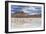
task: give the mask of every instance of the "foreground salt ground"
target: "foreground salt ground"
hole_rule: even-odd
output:
[[[16,28],[34,28],[42,26],[41,25],[41,18],[12,18],[11,21],[12,19],[11,23],[12,22],[11,26],[13,29]]]

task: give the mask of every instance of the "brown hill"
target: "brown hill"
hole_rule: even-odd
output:
[[[21,17],[19,18],[24,17],[30,17],[34,18],[35,16],[35,18],[40,17],[42,16],[40,15],[28,15],[27,13],[21,12],[22,13],[18,13],[11,16],[12,17]]]

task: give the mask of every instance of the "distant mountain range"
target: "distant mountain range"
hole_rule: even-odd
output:
[[[36,14],[34,13],[31,15],[27,14],[29,13],[24,13],[22,10],[21,12],[17,11],[19,12],[11,13],[11,17],[41,17],[41,14],[37,14],[36,12]]]

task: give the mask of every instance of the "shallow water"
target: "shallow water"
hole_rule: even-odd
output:
[[[11,20],[12,22],[11,27],[14,28],[36,28],[41,26],[41,18],[12,18]]]

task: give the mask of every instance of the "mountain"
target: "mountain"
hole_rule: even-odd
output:
[[[21,12],[17,11],[19,12],[16,12],[12,14],[11,13],[11,17],[41,17],[41,14],[37,14],[36,12],[36,14],[34,13],[31,15],[29,15],[29,14],[22,11]]]

